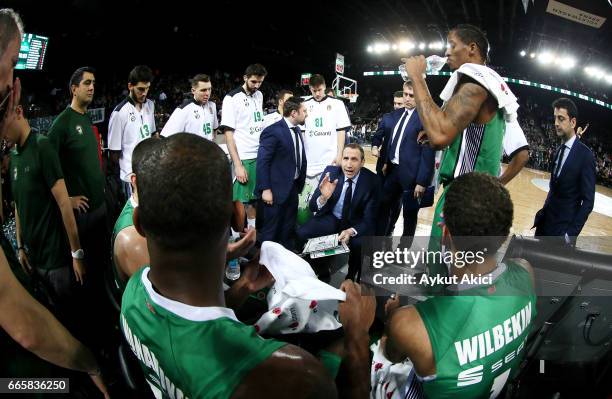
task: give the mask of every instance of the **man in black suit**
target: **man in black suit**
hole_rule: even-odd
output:
[[[563,143],[555,152],[554,161],[552,166],[549,192],[543,207],[536,215],[534,222],[536,229],[535,236],[562,236],[567,244],[575,244],[576,238],[581,231],[594,205],[596,173],[594,156],[590,149],[578,139],[575,133],[577,113],[577,108],[572,100],[565,98],[559,98],[553,104],[556,132],[558,137],[562,139]]]
[[[341,166],[328,166],[324,171],[318,187],[311,198],[309,205],[310,209],[317,214],[297,230],[298,239],[302,242],[310,238],[339,233],[339,240],[345,242],[350,248],[348,278],[358,282],[361,272],[361,247],[363,237],[374,235],[380,188],[380,183],[377,175],[364,167],[364,150],[357,144],[349,144],[344,147]]]
[[[392,233],[389,226],[395,224],[395,220],[391,219],[393,207],[399,198],[402,198],[404,226],[402,236],[407,237],[413,237],[415,232],[420,201],[431,182],[434,171],[435,152],[430,146],[419,144],[417,140],[419,133],[424,130],[417,111],[411,82],[405,82],[403,87],[404,101],[405,107],[395,111],[390,115],[394,123],[387,127],[385,137],[385,154],[384,165],[382,170],[385,176],[377,226],[377,235],[387,235]],[[404,243],[408,248],[411,244],[412,238],[408,238]]]
[[[393,116],[394,112],[390,112],[383,115],[376,132],[372,138],[372,156],[377,157],[376,172],[380,179],[381,187],[384,185],[384,179],[385,177],[382,170],[386,160],[387,140],[390,140],[387,136],[389,131],[392,131],[395,123],[396,122]],[[398,218],[401,210],[401,198],[398,198],[391,207],[390,215],[389,217],[392,222],[388,224],[387,229],[384,235],[391,235],[395,227],[395,222]],[[393,103],[394,111],[400,109],[404,109],[405,102],[404,97],[404,92],[401,90],[395,92],[393,98]],[[384,223],[379,220],[378,223]]]
[[[307,163],[303,140],[299,127],[304,122],[307,112],[302,99],[298,97],[290,97],[284,102],[282,119],[266,128],[262,131],[257,157],[258,161],[256,166],[257,180],[255,192],[258,198],[258,215],[262,215],[262,222],[258,227],[257,242],[270,241],[278,242],[290,250],[294,247],[292,239],[296,221],[298,202],[298,196],[304,187]]]

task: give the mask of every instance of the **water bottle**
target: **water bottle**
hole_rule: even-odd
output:
[[[227,264],[225,275],[228,280],[233,281],[239,279],[240,275],[240,265],[238,259],[231,259]]]
[[[443,67],[446,63],[448,57],[443,57],[436,55],[431,55],[426,58],[426,74],[430,74],[439,72]],[[405,64],[401,64],[398,68],[402,77],[402,79],[406,82],[410,80],[407,73],[405,68]]]

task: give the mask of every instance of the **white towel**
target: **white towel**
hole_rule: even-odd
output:
[[[423,397],[422,385],[415,372],[414,367],[411,361],[407,359],[400,363],[393,363],[385,357],[379,341],[370,346],[373,356],[371,367],[371,386],[370,399],[419,399]]]
[[[464,74],[477,81],[491,93],[496,99],[498,103],[498,107],[504,109],[504,119],[508,122],[514,122],[517,118],[517,111],[519,107],[516,96],[510,90],[502,77],[489,67],[480,64],[466,63],[454,72],[441,93],[440,98],[446,102],[451,98],[461,75]]]
[[[342,291],[331,286],[317,279],[315,273],[307,262],[278,243],[267,241],[262,244],[260,256],[260,264],[266,267],[275,278],[275,282],[268,294],[267,298],[269,309],[255,324],[256,330],[261,333],[265,332],[271,334],[288,334],[302,332],[312,333],[323,330],[335,330],[342,326],[337,318],[338,312],[338,301],[346,301],[346,294]]]

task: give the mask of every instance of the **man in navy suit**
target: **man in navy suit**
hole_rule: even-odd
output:
[[[431,147],[417,143],[417,138],[423,127],[415,107],[413,88],[411,82],[406,82],[403,88],[405,105],[404,109],[393,111],[392,116],[395,122],[392,128],[388,128],[385,141],[386,151],[383,168],[385,177],[377,227],[377,235],[386,235],[391,234],[389,226],[394,224],[396,220],[391,220],[393,205],[398,199],[402,199],[404,223],[402,236],[413,237],[415,232],[420,201],[430,183],[434,173],[435,152]],[[412,239],[403,243],[408,246],[411,244]]]
[[[548,194],[543,207],[536,215],[534,222],[536,229],[535,236],[560,236],[564,238],[566,243],[574,245],[577,237],[581,231],[594,205],[596,173],[594,156],[590,149],[578,139],[575,133],[577,113],[577,108],[572,100],[565,98],[559,98],[553,104],[556,134],[564,143],[556,150],[552,169]]]
[[[292,238],[295,227],[298,203],[298,196],[304,187],[307,164],[303,140],[299,127],[305,120],[307,112],[302,99],[298,97],[290,97],[285,102],[283,108],[283,118],[277,122],[264,129],[261,134],[257,158],[256,172],[258,177],[255,191],[258,198],[258,215],[263,215],[262,222],[258,227],[257,242],[270,241],[278,242],[289,249],[293,248]]]
[[[372,137],[372,156],[377,157],[376,170],[377,174],[381,177],[381,185],[384,180],[384,176],[382,173],[382,168],[384,164],[384,160],[386,157],[386,152],[385,139],[387,135],[393,128],[396,122],[392,112],[383,114],[377,130]],[[393,98],[393,110],[404,109],[405,100],[403,91],[395,91]]]
[[[390,139],[386,135],[391,132],[396,122],[393,115],[393,112],[383,114],[377,130],[372,139],[372,155],[377,157],[376,172],[379,177],[381,184],[381,188],[384,184],[384,175],[382,170],[386,156],[386,141]],[[388,232],[384,235],[390,235],[394,229],[396,219],[397,221],[401,208],[401,197],[391,206],[390,217],[391,222],[388,227]],[[405,104],[403,91],[395,91],[393,98],[393,104],[394,110],[403,109]]]
[[[339,233],[339,240],[345,242],[350,249],[349,260],[349,267],[347,278],[358,281],[361,273],[361,248],[363,236],[374,236],[380,189],[380,183],[377,176],[369,170],[363,167],[365,159],[362,147],[357,144],[349,144],[344,147],[341,166],[327,166],[322,175],[319,186],[312,196],[308,206],[316,215],[297,230],[298,239],[303,242],[310,238]]]

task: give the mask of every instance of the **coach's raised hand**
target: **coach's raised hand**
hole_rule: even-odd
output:
[[[335,190],[339,179],[335,179],[332,183],[329,176],[329,172],[327,172],[320,184],[319,187],[320,193],[321,191],[322,202],[326,202],[331,196]]]

